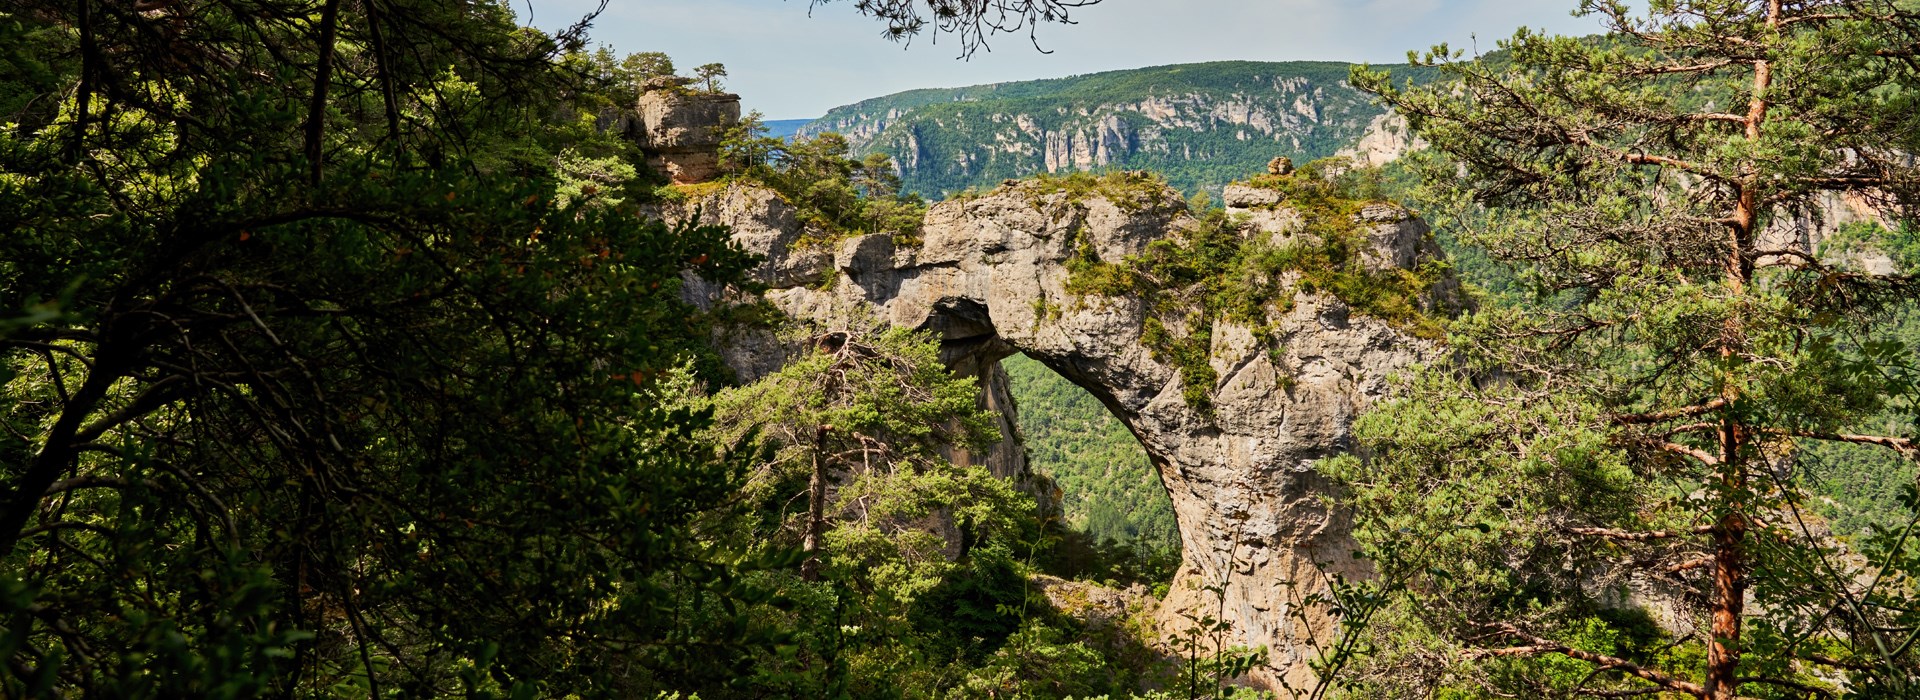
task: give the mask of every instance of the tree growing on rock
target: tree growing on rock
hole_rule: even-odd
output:
[[[1718,700],[1759,693],[1772,697],[1912,697],[1916,691],[1913,524],[1845,545],[1828,536],[1808,509],[1805,474],[1796,457],[1814,443],[1852,443],[1914,459],[1915,350],[1887,332],[1886,316],[1920,292],[1913,276],[1871,274],[1822,257],[1780,232],[1791,216],[1816,213],[1822,196],[1864,197],[1892,217],[1911,221],[1920,202],[1920,110],[1920,17],[1909,4],[1871,0],[1660,0],[1639,16],[1617,0],[1585,0],[1581,11],[1604,18],[1612,32],[1601,41],[1518,33],[1497,60],[1466,60],[1442,46],[1423,60],[1453,78],[1427,87],[1396,87],[1386,74],[1356,70],[1355,84],[1384,98],[1447,158],[1430,177],[1486,213],[1467,241],[1520,268],[1535,300],[1462,318],[1452,336],[1462,364],[1429,372],[1358,427],[1372,460],[1343,459],[1330,470],[1350,483],[1361,545],[1407,593],[1399,636],[1374,661],[1397,672],[1352,679],[1363,686],[1446,685],[1525,695],[1662,693]],[[1618,601],[1673,600],[1664,628],[1630,621]]]
[[[696,82],[702,83],[703,90],[708,93],[718,93],[722,90],[719,80],[727,76],[727,71],[723,64],[715,62],[702,65],[696,68],[693,78]]]
[[[649,51],[631,54],[622,60],[622,67],[629,71],[641,82],[656,78],[675,76],[676,69],[669,55],[663,52]]]
[[[924,200],[915,194],[903,192],[897,170],[886,154],[872,154],[860,159],[849,158],[849,145],[844,136],[833,132],[788,141],[767,136],[759,114],[753,112],[723,135],[720,155],[722,168],[734,176],[758,182],[776,191],[828,231],[837,236],[887,232],[904,242],[916,239],[927,208]]]

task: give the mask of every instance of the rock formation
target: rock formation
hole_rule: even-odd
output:
[[[738,95],[722,93],[694,93],[672,84],[650,85],[651,89],[640,96],[637,106],[637,139],[652,170],[667,176],[675,183],[688,184],[707,181],[719,175],[718,150],[725,130],[738,122],[740,117],[740,99]]]
[[[1037,174],[1116,167],[1154,170],[1168,175],[1184,193],[1203,188],[1214,195],[1226,177],[1256,173],[1277,153],[1303,162],[1326,156],[1361,139],[1383,108],[1347,83],[1348,67],[1342,64],[1223,62],[1122,70],[1050,80],[911,91],[835,108],[803,128],[802,137],[834,131],[846,136],[854,154],[887,153],[900,165],[904,188],[930,196]]]
[[[1155,359],[1141,339],[1147,311],[1137,299],[1076,296],[1066,290],[1067,262],[1081,246],[1091,246],[1103,260],[1118,260],[1194,221],[1171,189],[1123,205],[1096,195],[1080,199],[1033,182],[1007,184],[983,197],[942,202],[931,208],[917,244],[898,244],[887,234],[861,236],[818,245],[789,206],[768,190],[738,185],[686,207],[734,228],[739,244],[767,258],[756,274],[770,287],[764,298],[793,318],[831,325],[862,318],[937,332],[954,369],[986,378],[984,401],[1011,409],[997,361],[1016,352],[1026,353],[1094,394],[1139,438],[1171,496],[1184,545],[1184,562],[1162,614],[1165,630],[1182,629],[1178,611],[1195,609],[1229,620],[1240,643],[1269,648],[1271,667],[1255,672],[1258,681],[1307,678],[1308,638],[1324,639],[1336,621],[1300,602],[1331,574],[1362,575],[1365,569],[1351,557],[1346,523],[1321,503],[1329,487],[1312,464],[1351,447],[1350,424],[1357,411],[1387,391],[1387,376],[1428,356],[1432,348],[1329,297],[1302,295],[1288,312],[1274,314],[1269,344],[1245,327],[1219,321],[1213,329],[1211,360],[1218,377],[1210,412],[1187,404],[1177,368]],[[1423,223],[1397,209],[1376,205],[1360,215],[1374,247],[1369,265],[1412,265],[1435,253]],[[765,331],[743,329],[722,341],[729,361],[745,379],[763,374],[783,362],[787,350]],[[1229,204],[1254,214],[1248,235],[1296,236],[1299,217],[1243,188],[1229,192]],[[1007,476],[1025,471],[1018,447],[1009,442],[978,458]],[[713,303],[727,294],[695,280],[688,292],[702,303]],[[1201,588],[1224,584],[1223,603]]]
[[[1424,149],[1428,145],[1424,140],[1412,135],[1405,118],[1395,114],[1382,114],[1374,117],[1363,134],[1355,143],[1338,151],[1336,155],[1350,159],[1353,163],[1362,167],[1383,165],[1398,159],[1410,152]]]

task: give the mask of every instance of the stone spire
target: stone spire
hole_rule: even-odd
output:
[[[637,104],[639,127],[638,140],[650,167],[679,184],[690,184],[711,180],[719,174],[719,148],[724,132],[740,120],[740,97],[734,94],[693,92],[686,89],[689,79],[670,76],[649,81]]]

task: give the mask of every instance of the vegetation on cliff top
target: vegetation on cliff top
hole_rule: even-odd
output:
[[[735,180],[757,183],[773,190],[799,210],[801,217],[823,234],[802,240],[804,245],[821,245],[857,235],[889,232],[898,243],[916,243],[928,207],[921,197],[903,190],[893,162],[880,153],[850,159],[848,142],[838,134],[829,133],[809,138],[782,139],[770,136],[757,113],[748,115],[726,132],[720,147],[721,166],[727,174],[722,182]]]
[[[1361,211],[1381,194],[1374,172],[1342,167],[1343,160],[1311,162],[1292,175],[1266,175],[1247,183],[1283,194],[1281,205],[1300,214],[1302,228],[1279,243],[1263,232],[1253,232],[1223,209],[1205,209],[1195,221],[1168,238],[1151,242],[1143,252],[1118,261],[1103,261],[1090,243],[1082,243],[1068,265],[1067,291],[1090,303],[1089,297],[1140,299],[1148,310],[1142,337],[1157,359],[1179,368],[1186,402],[1197,407],[1207,407],[1218,379],[1211,363],[1213,328],[1221,320],[1245,326],[1276,359],[1284,354],[1275,335],[1278,319],[1293,308],[1296,294],[1326,294],[1357,312],[1389,322],[1419,337],[1438,338],[1441,324],[1434,316],[1435,288],[1448,274],[1444,261],[1429,261],[1415,271],[1386,266],[1371,270],[1362,258],[1369,249]]]

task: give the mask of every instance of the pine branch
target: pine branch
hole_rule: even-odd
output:
[[[1667,410],[1633,414],[1616,414],[1612,417],[1615,422],[1627,424],[1643,424],[1658,423],[1685,417],[1693,417],[1713,412],[1727,406],[1727,401],[1723,398],[1716,398],[1699,404]]]
[[[1920,458],[1920,447],[1912,439],[1886,436],[1827,432],[1772,428],[1759,431],[1767,434],[1789,436],[1828,441],[1880,446],[1892,449],[1909,458]]]
[[[1654,683],[1668,690],[1703,698],[1707,697],[1707,690],[1702,686],[1675,678],[1665,673],[1644,667],[1624,659],[1580,650],[1559,642],[1526,633],[1511,624],[1501,623],[1488,623],[1480,626],[1504,635],[1522,640],[1527,645],[1493,649],[1477,650],[1468,652],[1468,657],[1505,656],[1536,656],[1546,654],[1555,654],[1608,667]]]
[[[1691,458],[1709,466],[1721,464],[1721,459],[1702,450],[1669,441],[1654,443],[1655,448],[1662,451]]]

